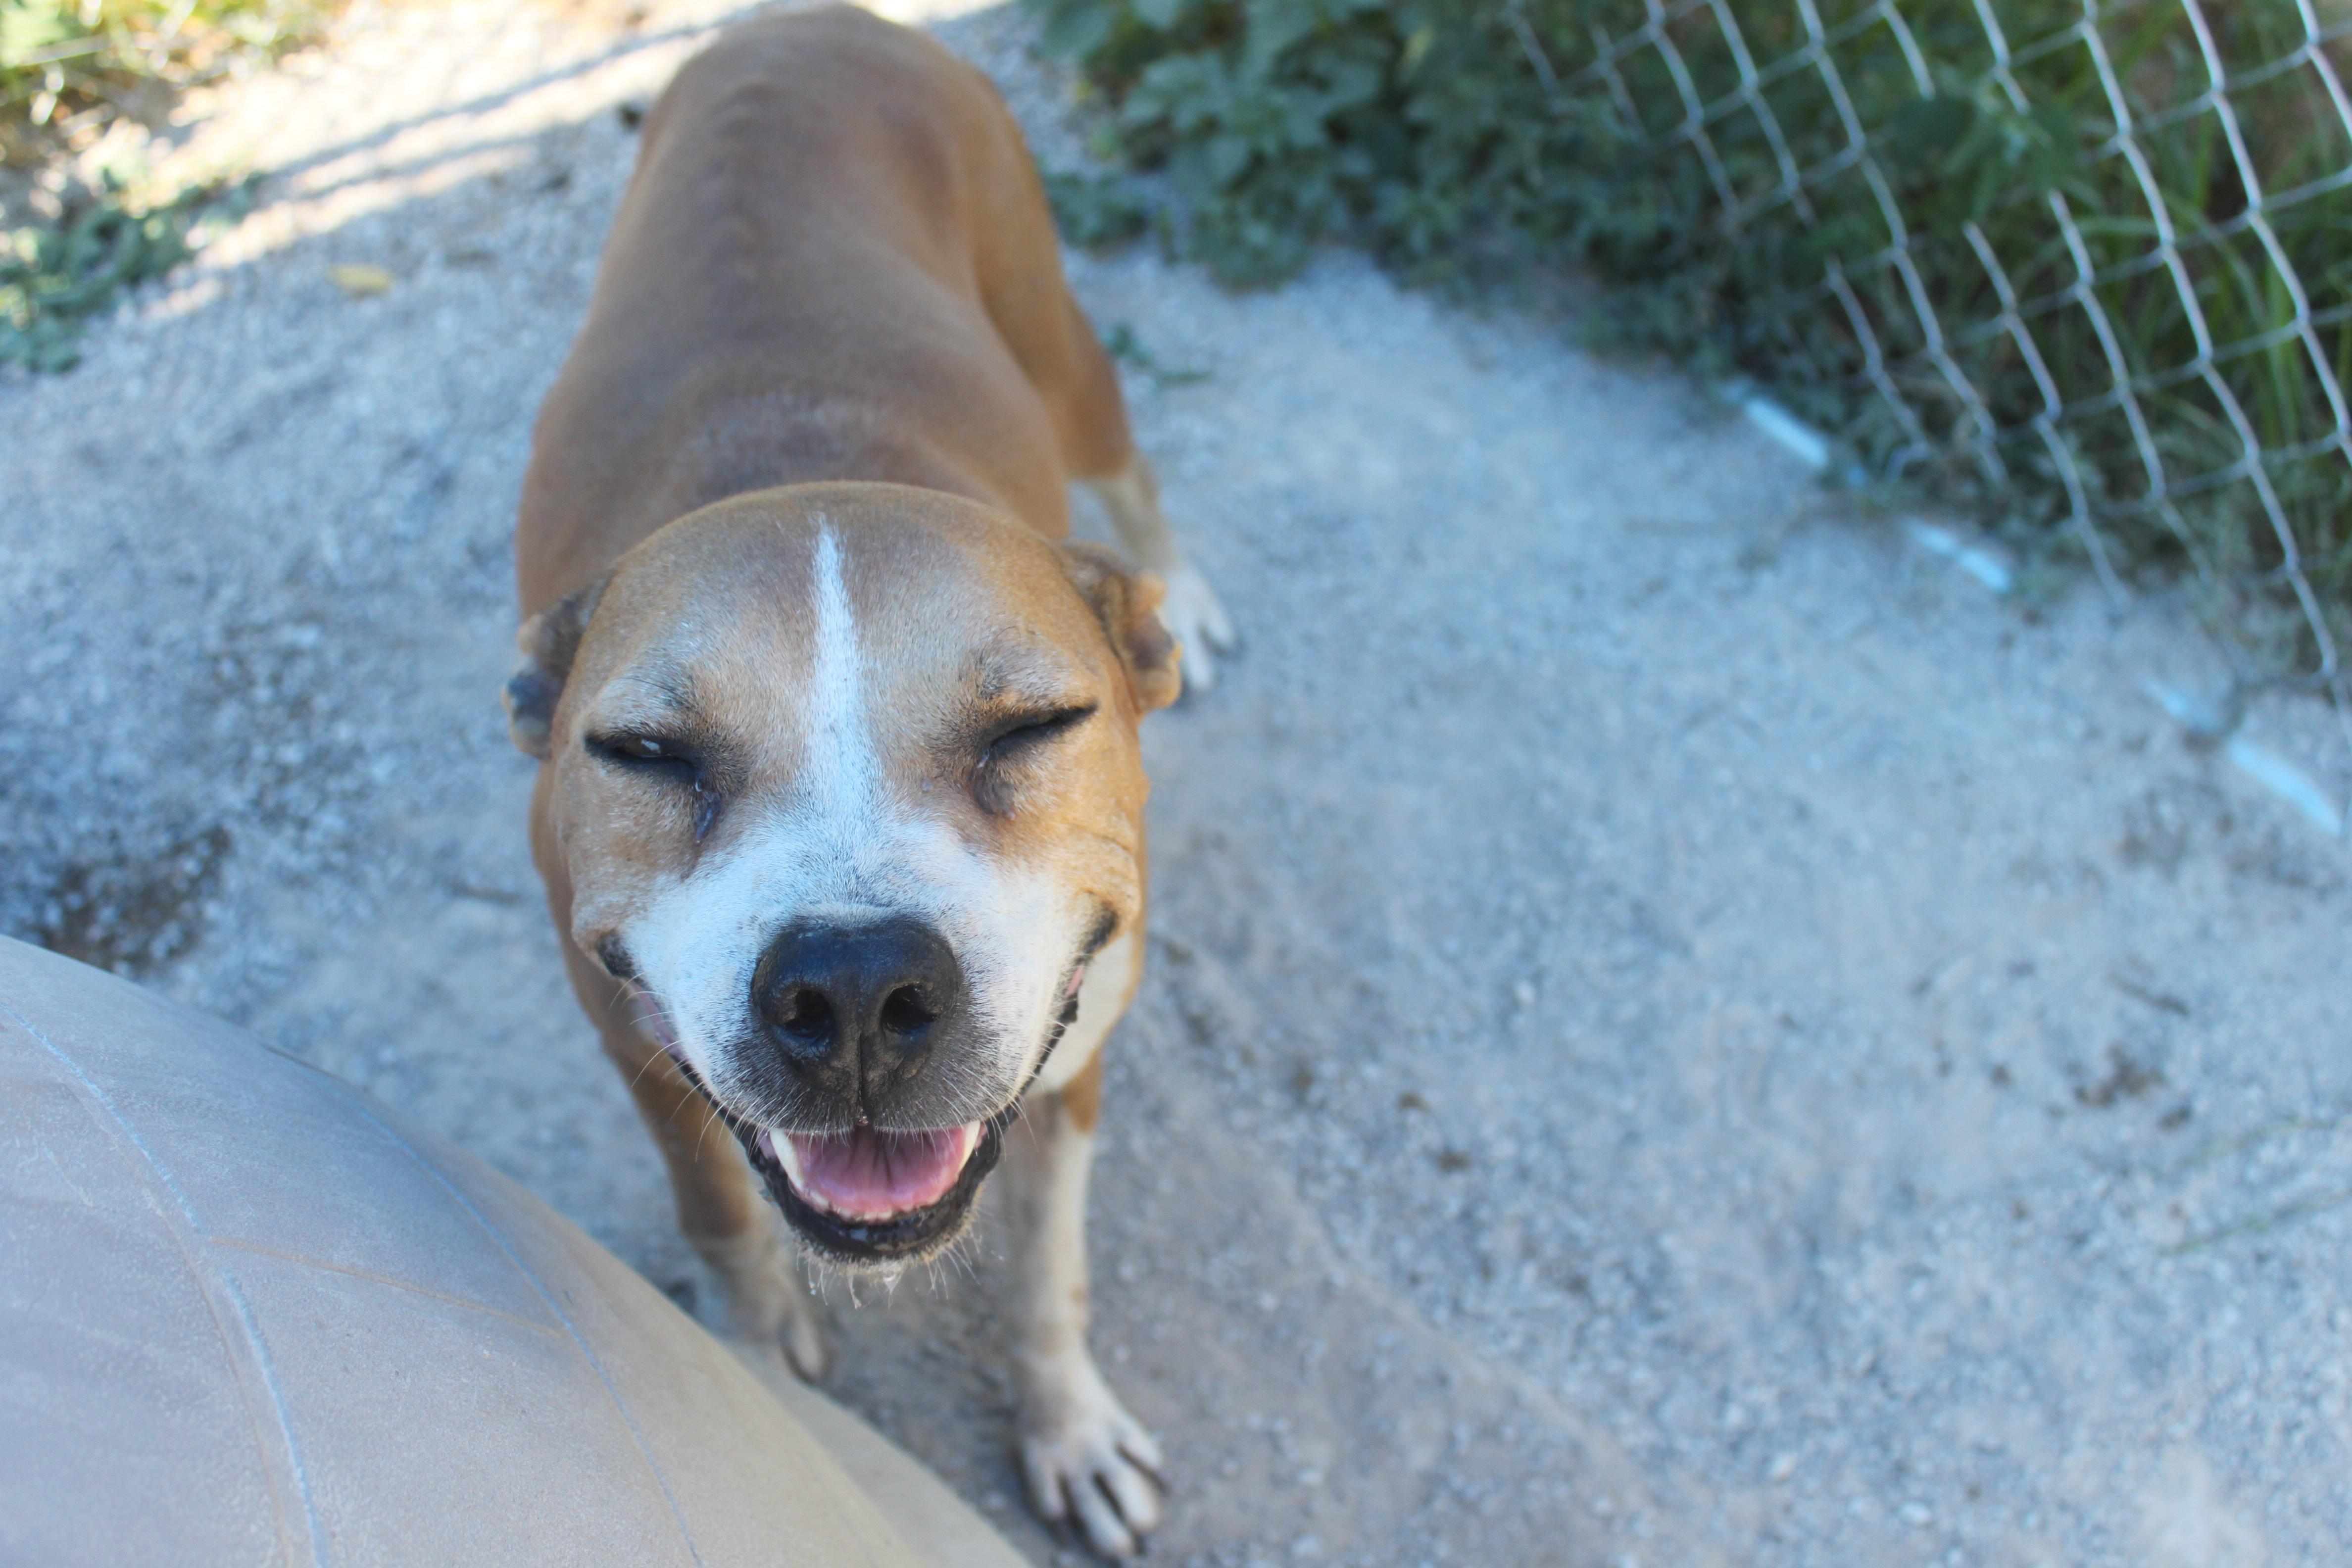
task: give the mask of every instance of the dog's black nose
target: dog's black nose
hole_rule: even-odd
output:
[[[940,1038],[960,1021],[965,1000],[961,968],[946,942],[928,925],[910,919],[894,918],[862,925],[804,924],[789,928],[772,942],[756,966],[751,984],[751,1005],[787,1066],[809,1086],[872,1108],[919,1073]]]

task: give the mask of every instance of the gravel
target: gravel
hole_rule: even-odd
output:
[[[1105,1370],[1166,1441],[1177,1486],[1159,1552],[1178,1563],[2252,1565],[2350,1561],[2352,1109],[2346,849],[2177,731],[2142,683],[2210,689],[2223,668],[2171,601],[2009,603],[1829,495],[1755,429],[1672,374],[1578,353],[1570,322],[1442,307],[1339,255],[1281,291],[1236,297],[1144,252],[1072,262],[1095,318],[1203,379],[1129,385],[1174,514],[1247,639],[1216,693],[1151,721],[1157,924],[1150,979],[1115,1045],[1093,1236]],[[0,377],[0,705],[17,766],[0,775],[0,922],[241,1021],[477,1149],[706,1313],[710,1293],[673,1230],[657,1162],[564,988],[522,839],[529,766],[506,742],[495,697],[512,658],[508,534],[531,417],[575,325],[634,143],[614,110],[658,88],[711,9],[455,5],[356,11],[327,47],[201,100],[159,155],[170,167],[273,169],[268,201],[213,251],[98,331],[72,374]],[[986,1230],[965,1267],[831,1311],[843,1361],[832,1385],[998,1518],[1042,1562],[1072,1550],[1027,1521],[1010,1461],[998,1238]],[[1016,16],[989,11],[939,25],[1003,81],[1051,163],[1075,162],[1079,132]],[[2332,782],[2328,716],[2287,698],[2256,702],[2245,733]],[[329,277],[344,265],[384,268],[391,291],[356,299]]]

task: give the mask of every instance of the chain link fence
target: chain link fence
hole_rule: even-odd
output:
[[[2143,582],[2189,581],[2235,676],[2203,738],[2225,740],[2255,691],[2301,688],[2332,701],[2352,779],[2352,716],[2342,655],[2352,637],[2352,0],[1033,0],[1047,49],[1076,59],[1112,108],[1106,145],[1168,178],[1162,233],[1234,283],[1285,278],[1329,234],[1365,238],[1409,277],[1456,277],[1485,255],[1569,259],[1607,291],[1594,334],[1752,380],[1844,449],[1838,464],[1866,481],[1903,481],[1975,513],[2021,552],[2029,588],[2070,541],[2116,602]],[[1100,197],[1070,207],[1083,233],[1144,222]]]
[[[2205,583],[2245,616],[2282,607],[2300,626],[2270,626],[2273,658],[2243,682],[2315,685],[2346,711],[2341,639],[2352,448],[2344,385],[2352,364],[2352,289],[2347,289],[2352,117],[2338,61],[2352,23],[2306,0],[2084,0],[2065,16],[2051,5],[1875,2],[1832,16],[1818,0],[1767,7],[1717,0],[1647,0],[1641,6],[1580,7],[1580,30],[1515,3],[1507,18],[1549,96],[1586,109],[1603,102],[1619,135],[1661,163],[1694,164],[1713,193],[1719,220],[1767,253],[1780,285],[1750,296],[1758,331],[1782,342],[1788,360],[1883,472],[1958,455],[1992,492],[2049,498],[2111,595],[2126,595],[2123,537],[2159,527]]]

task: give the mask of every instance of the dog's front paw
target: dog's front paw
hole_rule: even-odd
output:
[[[1205,692],[1214,687],[1216,676],[1215,655],[1229,652],[1236,646],[1233,626],[1213,588],[1195,567],[1183,563],[1162,575],[1166,592],[1159,610],[1163,624],[1181,648],[1182,679],[1187,689]]]
[[[728,1299],[730,1336],[759,1349],[780,1351],[801,1380],[815,1384],[825,1374],[828,1360],[816,1308],[798,1279],[792,1257],[768,1226],[757,1225],[742,1236],[724,1238],[691,1237],[694,1247],[720,1279]]]
[[[1088,1357],[1079,1356],[1030,1402],[1020,1443],[1022,1460],[1036,1510],[1048,1522],[1073,1519],[1095,1552],[1116,1560],[1129,1557],[1140,1549],[1143,1537],[1158,1524],[1160,1457],[1157,1443],[1113,1395]]]
[[[797,1309],[781,1329],[778,1337],[782,1352],[803,1382],[814,1384],[823,1381],[830,1362],[819,1320],[813,1305],[802,1297]]]

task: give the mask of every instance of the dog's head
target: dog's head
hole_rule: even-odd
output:
[[[929,1254],[959,1232],[1019,1099],[1071,1018],[1087,962],[1142,916],[1144,796],[1137,721],[1177,694],[1176,652],[1153,615],[1159,585],[1094,546],[1052,544],[1006,515],[947,495],[888,485],[800,486],[736,498],[675,521],[626,554],[608,578],[524,626],[525,665],[508,689],[516,741],[551,767],[550,820],[572,886],[571,939],[641,996],[651,1031],[718,1103],[796,1228],[835,1262],[883,1265]]]

